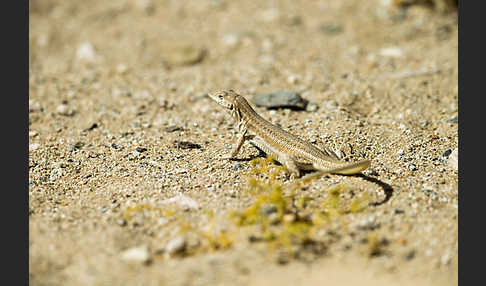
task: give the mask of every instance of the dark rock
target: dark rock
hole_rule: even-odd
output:
[[[458,116],[455,116],[447,120],[447,122],[453,123],[457,124],[458,122]]]
[[[261,107],[265,107],[268,109],[284,108],[288,108],[298,110],[305,110],[308,103],[308,101],[302,98],[298,92],[288,91],[279,91],[271,93],[263,94],[255,94],[252,99],[253,103],[257,106]]]
[[[453,150],[449,149],[447,150],[441,155],[441,159],[445,160],[449,157],[452,152],[452,151]]]
[[[179,141],[177,140],[173,142],[173,146],[178,149],[199,149],[202,147],[198,144],[186,141]]]
[[[411,260],[415,257],[416,253],[416,251],[414,250],[409,251],[407,254],[406,252],[405,259],[407,260]]]
[[[84,130],[85,131],[90,131],[99,127],[100,126],[96,123],[93,123],[90,127]]]
[[[399,209],[395,209],[394,212],[394,214],[403,214],[406,212],[403,210]]]
[[[330,35],[335,35],[339,34],[343,32],[343,28],[342,25],[331,23],[326,23],[319,26],[319,30],[324,33]]]
[[[148,148],[141,147],[137,147],[136,150],[137,152],[142,153],[148,150],[146,149]]]
[[[85,144],[85,143],[80,141],[74,144],[73,149],[74,149],[78,150],[82,148]]]
[[[177,131],[182,130],[182,128],[174,125],[167,127],[164,129],[164,131],[169,132],[173,132]]]

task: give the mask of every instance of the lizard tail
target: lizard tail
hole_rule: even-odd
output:
[[[327,169],[317,168],[328,173],[338,174],[347,175],[360,173],[362,171],[366,169],[370,166],[371,162],[370,160],[361,160],[363,161],[353,162],[355,163],[344,164],[340,167],[335,168],[331,169]]]

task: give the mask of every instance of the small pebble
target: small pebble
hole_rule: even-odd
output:
[[[155,4],[153,0],[135,0],[135,6],[140,9],[143,10],[144,10],[149,13],[152,13],[155,8]]]
[[[455,170],[458,170],[458,150],[457,148],[453,150],[449,156],[448,164]]]
[[[342,25],[333,23],[326,23],[319,26],[319,30],[324,33],[328,35],[335,35],[339,34],[343,32],[343,28]]]
[[[181,236],[179,236],[175,238],[168,242],[165,249],[168,254],[172,255],[179,254],[185,251],[187,244],[185,238]]]
[[[238,34],[236,33],[231,33],[224,35],[222,39],[223,44],[230,47],[236,47],[240,42],[240,38]]]
[[[395,209],[394,212],[394,214],[402,214],[406,212],[400,209]]]
[[[287,78],[287,82],[290,84],[297,84],[299,81],[299,77],[296,75],[289,75]]]
[[[137,152],[142,153],[148,150],[146,149],[148,148],[141,147],[137,147],[136,150]]]
[[[280,17],[280,13],[279,9],[275,8],[269,8],[271,9],[264,10],[261,12],[260,17],[264,22],[271,22],[275,21]]]
[[[157,218],[157,223],[160,227],[160,225],[164,225],[168,223],[170,221],[167,219],[162,217],[158,217],[160,218]]]
[[[166,132],[173,132],[177,131],[182,130],[182,128],[175,125],[173,125],[168,127],[167,127],[163,130]]]
[[[55,181],[57,178],[61,177],[62,174],[61,173],[59,170],[54,170],[50,173],[49,180],[51,181]]]
[[[277,213],[273,213],[268,216],[268,221],[269,223],[275,225],[273,224],[278,224],[280,221],[280,215]]]
[[[150,256],[149,251],[147,246],[139,246],[141,247],[136,247],[128,249],[122,252],[120,256],[122,260],[124,260],[128,262],[141,263],[142,263],[146,264],[150,262]]]
[[[40,146],[40,144],[38,143],[33,143],[29,144],[29,151],[33,151],[37,150]]]
[[[186,141],[179,141],[177,140],[173,142],[173,146],[178,149],[199,149],[202,147],[198,144]]]
[[[365,170],[364,169],[363,173],[368,176],[377,176],[379,175],[377,171],[371,168],[369,168]]]
[[[119,74],[123,74],[127,72],[128,71],[128,67],[124,64],[118,64],[116,68],[116,72]]]
[[[440,156],[444,159],[448,159],[449,155],[451,155],[452,151],[453,150],[449,149],[447,150]]]
[[[60,104],[56,109],[56,113],[60,115],[66,116],[70,116],[74,115],[74,110],[70,109],[66,104]]]
[[[308,104],[306,108],[306,111],[310,112],[314,112],[318,110],[318,106],[315,102],[312,102],[308,103]]]
[[[403,52],[402,49],[395,47],[391,47],[389,48],[384,48],[379,51],[379,53],[381,56],[388,57],[398,58],[403,56]]]
[[[192,209],[198,209],[200,205],[199,204],[197,201],[187,196],[181,195],[177,195],[171,198],[167,199],[166,199],[160,202],[161,204],[165,204],[174,203],[179,205],[183,207],[186,207]]]
[[[458,116],[454,116],[456,117],[453,117],[447,120],[447,122],[453,123],[457,124],[458,122]]]
[[[100,126],[96,123],[94,123],[89,127],[84,130],[85,131],[91,131],[99,127]]]
[[[412,163],[408,163],[406,164],[407,168],[411,171],[414,171],[418,169],[416,165]]]
[[[272,214],[277,212],[277,210],[276,206],[272,205],[267,206],[263,207],[262,207],[261,211],[264,215],[268,216]]]
[[[294,222],[296,218],[294,214],[287,214],[283,216],[283,221],[286,223],[292,223]]]
[[[34,99],[29,99],[29,112],[38,112],[43,110],[41,105],[40,102]]]
[[[162,56],[164,63],[170,66],[187,66],[194,65],[200,62],[205,58],[206,52],[204,48],[194,45],[191,43],[175,43],[167,42],[171,43],[165,47],[162,51]]]
[[[84,142],[78,141],[78,142],[74,144],[73,149],[74,149],[78,150],[82,148],[85,144]]]
[[[99,58],[98,57],[92,44],[88,42],[86,42],[81,44],[78,48],[76,52],[76,58],[81,61],[91,62],[95,62]]]
[[[152,97],[150,92],[145,90],[140,90],[142,91],[136,91],[133,95],[134,98],[137,99],[150,99]]]
[[[441,258],[441,263],[444,265],[446,265],[450,263],[451,259],[451,255],[448,253],[444,254]]]
[[[414,250],[409,251],[407,254],[406,252],[405,259],[407,260],[411,260],[415,257],[416,253],[416,251]]]

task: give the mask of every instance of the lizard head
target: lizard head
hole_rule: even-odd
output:
[[[226,91],[217,91],[212,93],[208,93],[208,96],[218,103],[220,105],[232,111],[235,105],[236,98],[238,95],[232,90],[228,90]]]

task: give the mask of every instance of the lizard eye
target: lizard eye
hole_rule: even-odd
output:
[[[230,105],[229,109],[232,110],[233,110],[233,105]]]

